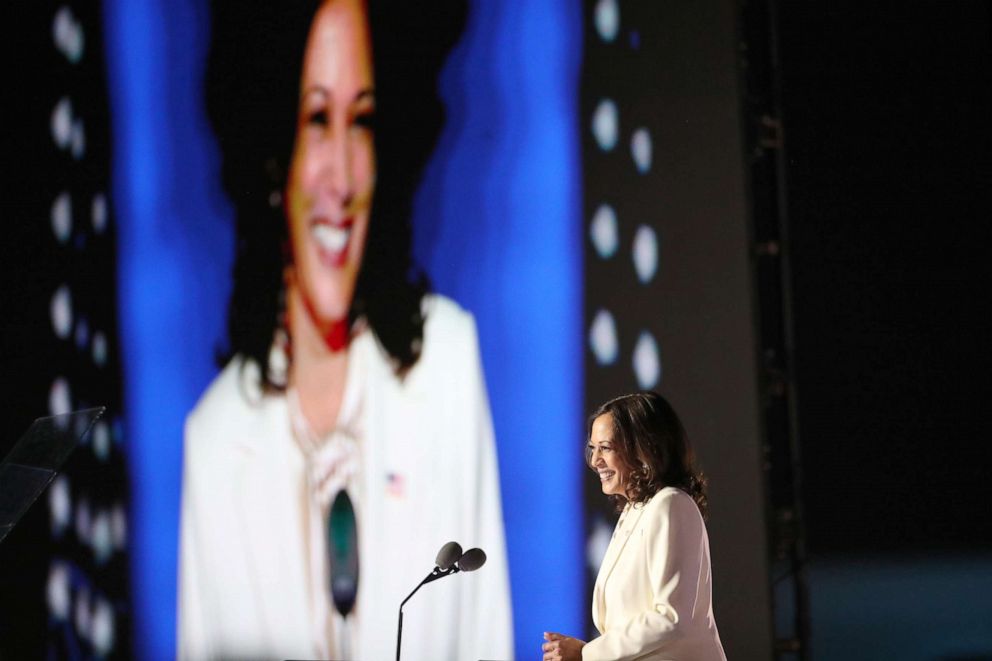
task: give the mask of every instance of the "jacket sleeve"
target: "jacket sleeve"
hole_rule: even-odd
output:
[[[462,577],[464,591],[461,598],[459,658],[467,659],[490,658],[514,658],[509,579],[501,501],[498,465],[494,434],[473,318],[467,316],[463,348],[464,384],[462,404],[468,418],[463,421],[465,431],[464,482],[463,493],[467,495],[464,515],[468,518],[471,540],[465,539],[468,545],[481,547],[487,554],[487,564],[476,572]]]
[[[643,546],[652,595],[651,607],[633,616],[618,626],[613,626],[601,636],[589,642],[583,649],[583,661],[635,659],[649,652],[663,650],[682,635],[685,622],[691,621],[693,609],[698,605],[698,587],[701,575],[705,575],[707,559],[705,547],[703,522],[695,504],[690,497],[680,492],[666,497],[657,497],[647,504],[638,530],[645,538]],[[618,605],[607,603],[608,608]]]

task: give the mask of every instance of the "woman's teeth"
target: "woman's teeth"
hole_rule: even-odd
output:
[[[612,478],[616,471],[608,470],[599,472],[599,476],[602,481],[606,481],[611,478]]]
[[[347,246],[351,231],[351,227],[338,227],[329,225],[325,223],[317,224],[313,229],[313,235],[321,249],[333,253],[341,252]]]

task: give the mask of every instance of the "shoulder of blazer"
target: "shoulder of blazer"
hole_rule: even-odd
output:
[[[675,487],[664,487],[655,494],[646,502],[642,505],[645,516],[641,519],[655,525],[661,518],[668,519],[674,515],[679,518],[686,517],[702,521],[698,508],[694,500],[684,491]]]
[[[428,384],[436,394],[445,393],[448,397],[459,389],[465,389],[465,379],[481,369],[476,325],[472,315],[452,300],[440,295],[433,294],[424,297],[422,307],[425,317],[422,355],[408,377],[414,383]],[[447,388],[439,388],[437,384],[445,384]]]
[[[650,508],[660,508],[666,506],[671,507],[674,503],[678,503],[680,508],[689,505],[698,510],[694,500],[686,492],[679,488],[675,487],[663,487],[646,502],[644,506]]]
[[[185,433],[187,450],[202,443],[222,443],[226,440],[239,437],[241,432],[250,432],[258,428],[273,400],[280,399],[280,395],[263,395],[259,383],[259,370],[255,364],[237,357],[232,359],[210,384],[186,419]]]
[[[424,331],[424,358],[433,358],[437,355],[448,354],[453,348],[462,351],[475,347],[471,343],[476,342],[475,320],[472,314],[450,299],[441,295],[431,294],[423,297],[422,310],[425,316]],[[443,352],[436,351],[439,347],[443,347]]]

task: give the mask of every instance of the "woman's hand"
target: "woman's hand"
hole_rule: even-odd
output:
[[[574,638],[551,632],[545,632],[544,635],[545,642],[542,646],[543,654],[542,661],[581,661],[582,657],[581,651],[585,644],[584,641]]]

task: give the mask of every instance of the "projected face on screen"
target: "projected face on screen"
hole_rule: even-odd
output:
[[[347,319],[365,247],[375,179],[375,159],[372,122],[375,109],[371,47],[366,13],[358,0],[340,0],[323,4],[314,17],[304,56],[295,141],[286,189],[287,219],[294,266],[289,297],[299,297],[317,328],[325,332]]]

